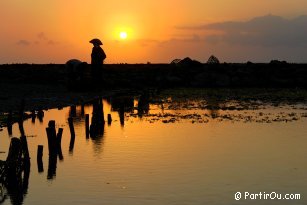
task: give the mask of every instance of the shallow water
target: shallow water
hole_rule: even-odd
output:
[[[75,123],[76,138],[73,150],[69,150],[70,140],[70,134],[67,119],[71,113],[69,107],[60,110],[54,109],[46,111],[43,122],[37,120],[33,124],[30,119],[24,122],[25,133],[27,137],[31,160],[31,168],[28,187],[23,190],[24,194],[13,196],[4,189],[6,196],[3,204],[86,204],[165,204],[170,205],[177,204],[306,204],[307,187],[307,139],[306,134],[307,128],[306,111],[303,105],[277,107],[265,106],[257,110],[208,110],[197,107],[181,106],[176,108],[167,106],[163,107],[157,104],[152,104],[148,113],[141,117],[134,111],[125,113],[124,125],[121,125],[118,111],[112,111],[111,106],[107,101],[103,101],[105,119],[107,114],[112,114],[113,121],[111,125],[105,124],[103,136],[86,139],[84,117],[80,112],[81,107],[77,107],[77,112],[74,118]],[[48,143],[45,129],[49,120],[56,120],[56,127],[64,128],[62,143],[63,160],[57,160],[56,171],[54,175],[48,176]],[[301,194],[301,200],[244,200],[236,201],[234,197],[235,193],[240,192],[260,193]],[[0,158],[5,161],[11,137],[5,128],[0,134],[0,152]],[[39,173],[36,160],[37,145],[44,145],[44,153],[43,157],[44,171]],[[13,136],[20,136],[18,125],[13,124]],[[85,106],[85,114],[92,114],[92,106]]]

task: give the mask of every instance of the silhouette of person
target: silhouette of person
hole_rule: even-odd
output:
[[[101,72],[103,68],[103,63],[106,57],[106,55],[104,51],[100,46],[101,45],[103,45],[101,41],[98,39],[93,39],[89,42],[93,44],[93,46],[91,56],[92,73],[92,77],[96,80],[99,80],[101,77]]]

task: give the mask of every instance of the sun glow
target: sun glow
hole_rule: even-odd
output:
[[[128,36],[127,32],[123,31],[122,30],[119,34],[120,39],[126,39]]]

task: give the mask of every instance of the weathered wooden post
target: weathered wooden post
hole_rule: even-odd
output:
[[[64,159],[62,152],[62,148],[60,146],[58,149],[58,156],[60,161],[63,161]]]
[[[21,170],[19,169],[20,163],[21,165],[22,149],[21,141],[19,138],[13,137],[11,140],[11,141],[8,154],[6,161],[6,168],[7,180],[14,180],[16,179],[16,175],[19,175]]]
[[[69,148],[69,152],[72,153],[74,148],[75,138],[71,138]]]
[[[55,122],[54,120],[50,120],[48,124],[48,128],[45,129],[47,130],[48,142],[49,153],[48,168],[47,179],[53,179],[53,178],[56,174],[57,155],[57,144],[56,133]]]
[[[57,157],[55,156],[49,156],[48,167],[47,179],[50,180],[52,180],[56,175],[57,161]]]
[[[23,135],[24,137],[25,133],[23,125],[23,119],[20,118],[18,122],[20,133],[22,137]]]
[[[61,147],[61,142],[63,130],[63,128],[59,128],[58,131],[56,139],[57,149],[57,153],[59,157],[59,158],[62,162],[63,158],[64,160]]]
[[[124,120],[125,115],[124,110],[125,112],[124,107],[125,106],[121,106],[118,112],[119,112],[120,123],[123,128],[124,124],[125,118]]]
[[[56,129],[55,128],[55,120],[50,120],[48,123],[48,127]]]
[[[22,151],[24,156],[24,163],[30,163],[30,158],[29,153],[27,140],[26,135],[25,137],[24,135],[20,137],[22,147]]]
[[[73,105],[70,107],[70,115],[71,117],[75,117],[76,115],[76,107],[77,106]]]
[[[48,144],[49,156],[56,154],[56,137],[55,122],[54,120],[50,120],[48,124],[48,127],[46,129],[48,140]]]
[[[81,106],[81,114],[83,117],[85,113],[84,108],[84,103],[82,103]]]
[[[32,110],[31,113],[31,117],[33,125],[35,123],[36,115],[35,110]]]
[[[43,164],[43,159],[42,161],[43,153],[43,145],[38,145],[37,152],[37,162],[38,172],[40,173],[44,171]]]
[[[10,136],[12,136],[12,125],[8,125],[7,128],[9,137]]]
[[[7,117],[7,128],[9,136],[13,135],[12,134],[12,130],[13,116],[11,115],[13,115],[11,110],[10,110]]]
[[[61,147],[61,142],[63,130],[63,128],[59,128],[58,131],[56,138],[56,143],[58,148]]]
[[[46,128],[48,140],[49,155],[48,168],[47,179],[53,179],[53,178],[56,174],[57,159],[57,155],[59,155],[59,159],[63,161],[63,157],[61,147],[61,142],[63,130],[63,128],[59,128],[57,134],[56,131],[55,126],[55,122],[56,121],[52,120],[48,122],[48,127]]]
[[[111,114],[108,114],[108,123],[110,126],[112,122],[112,118]]]
[[[44,112],[44,111],[40,109],[39,111],[38,109],[37,116],[40,122],[43,122]]]
[[[43,145],[38,145],[37,150],[37,161],[42,161],[43,153]]]
[[[23,178],[22,183],[23,193],[27,193],[29,183],[30,169],[30,163],[26,163],[25,165],[24,163],[23,172]]]
[[[101,96],[99,99],[99,118],[100,124],[104,124],[105,122],[104,117],[103,102]]]
[[[70,130],[71,136],[71,137],[75,137],[75,132],[73,122],[73,118],[71,117],[69,117],[68,120]]]
[[[70,149],[68,150],[72,152],[74,147],[75,137],[75,132],[73,122],[73,118],[69,117],[68,120],[70,130],[71,136],[70,144],[69,148]]]
[[[86,114],[85,117],[85,126],[86,134],[86,138],[89,138],[90,129],[89,126],[89,114]]]

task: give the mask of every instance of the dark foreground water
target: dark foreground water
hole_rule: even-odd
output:
[[[28,185],[12,195],[2,186],[2,204],[27,204],[31,205],[48,204],[82,205],[93,204],[165,205],[218,204],[307,204],[307,126],[305,105],[263,106],[257,109],[234,109],[230,106],[226,109],[205,109],[195,106],[200,101],[192,101],[185,105],[172,103],[170,98],[165,105],[151,103],[149,112],[141,117],[136,110],[125,113],[125,122],[120,122],[118,111],[112,111],[110,104],[104,101],[104,115],[112,114],[113,120],[111,125],[105,124],[103,135],[93,138],[86,138],[84,120],[79,107],[74,118],[76,134],[74,148],[69,151],[70,135],[67,119],[71,113],[70,107],[61,110],[53,109],[45,112],[43,122],[28,120],[24,122],[25,133],[27,137],[31,160],[31,167]],[[53,174],[48,173],[48,143],[45,129],[49,120],[56,120],[56,127],[64,128],[62,143],[63,160],[58,159]],[[5,161],[11,137],[5,128],[0,134],[0,158]],[[39,173],[36,160],[37,145],[44,145],[43,165],[44,171]],[[299,194],[301,198],[296,200],[276,199],[295,196],[286,194]],[[16,123],[13,127],[13,136],[21,136]],[[92,114],[92,106],[87,105],[84,114]],[[236,192],[242,192],[240,201],[235,200]],[[245,192],[249,192],[249,197],[245,200]],[[274,200],[263,194],[269,194]],[[262,193],[262,197],[254,195]]]

